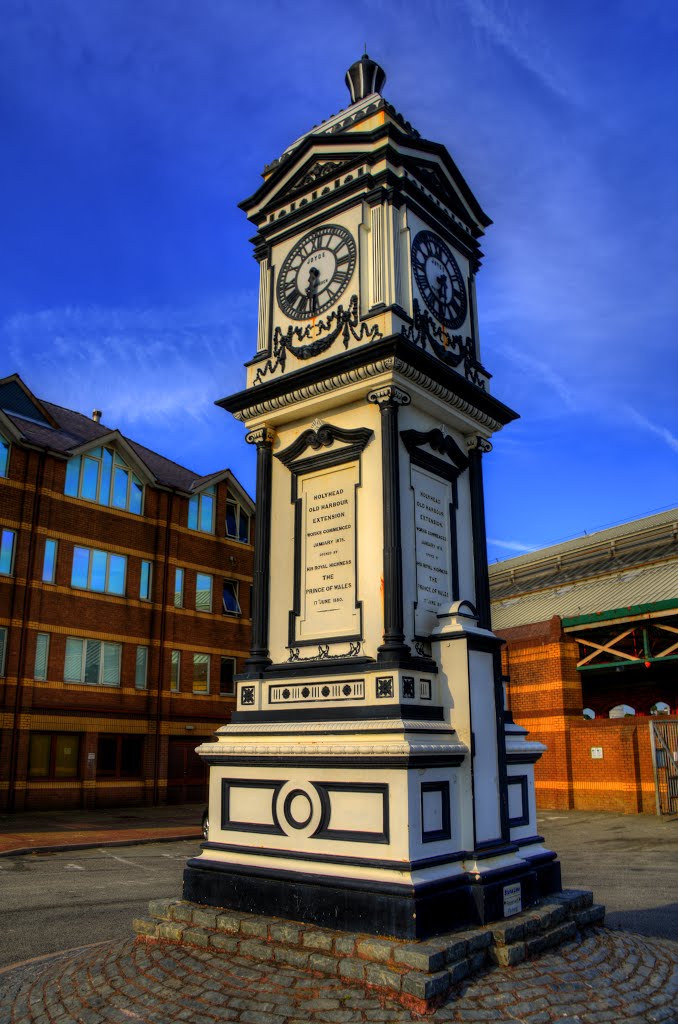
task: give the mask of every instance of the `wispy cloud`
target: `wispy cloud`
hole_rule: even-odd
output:
[[[626,404],[623,408],[626,414],[636,425],[657,437],[668,445],[674,452],[678,454],[678,437],[667,428],[660,424],[654,422],[630,406]]]
[[[517,366],[519,370],[526,373],[551,389],[562,401],[568,411],[579,411],[582,406],[581,394],[569,384],[566,379],[553,368],[549,363],[511,345],[503,345],[502,354]]]
[[[93,307],[68,307],[14,315],[0,325],[0,338],[4,352],[3,372],[19,371],[39,396],[88,413],[90,404],[104,410],[104,421],[117,425],[121,420],[128,424],[164,421],[169,426],[179,416],[195,421],[204,420],[212,408],[220,384],[235,391],[234,370],[243,377],[242,364],[247,354],[245,336],[256,306],[255,295],[230,296],[228,302],[207,302],[191,309],[165,308],[130,309]]]
[[[501,14],[497,5],[489,0],[462,0],[473,27],[486,33],[493,43],[500,48],[560,99],[571,103],[579,100],[575,81],[565,73],[546,37],[529,24],[526,15],[526,8],[522,5],[519,15],[517,5],[504,5]]]
[[[536,550],[537,545],[527,545],[521,542],[514,540],[502,540],[488,537],[487,540],[488,545],[492,545],[502,549],[524,553]]]

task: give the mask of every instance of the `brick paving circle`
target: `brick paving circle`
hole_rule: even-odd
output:
[[[339,979],[314,977],[295,968],[255,963],[244,958],[166,943],[149,944],[128,941],[94,947],[13,968],[0,976],[0,1024],[222,1024],[344,1024],[389,1024],[422,1020],[406,1009],[372,991],[349,986]],[[609,1024],[678,1024],[678,944],[600,928],[590,931],[581,943],[571,943],[554,952],[512,968],[493,968],[459,988],[456,995],[426,1020],[464,1024]]]

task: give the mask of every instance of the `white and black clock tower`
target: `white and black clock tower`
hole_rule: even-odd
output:
[[[245,390],[218,402],[245,424],[258,453],[252,655],[238,680],[236,712],[214,741],[198,748],[210,767],[210,837],[185,872],[184,894],[190,900],[354,930],[403,937],[420,937],[511,915],[560,886],[558,861],[536,833],[533,766],[543,750],[504,716],[498,639],[491,633],[481,463],[491,435],[517,416],[491,394],[480,355],[474,283],[481,261],[479,239],[490,222],[444,146],[426,140],[381,96],[386,74],[365,54],[347,73],[351,105],[303,135],[264,171],[262,185],[241,206],[258,230],[253,242],[260,269],[258,335]]]

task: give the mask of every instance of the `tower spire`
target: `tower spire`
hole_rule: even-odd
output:
[[[365,43],[365,51],[360,60],[353,63],[346,73],[345,80],[351,96],[351,102],[356,103],[373,93],[381,93],[386,80],[386,73],[382,67],[368,56]]]

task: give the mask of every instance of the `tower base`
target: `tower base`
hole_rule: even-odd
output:
[[[555,858],[541,865],[512,866],[487,872],[477,879],[464,872],[453,877],[400,885],[307,874],[291,871],[237,867],[229,868],[221,862],[211,862],[204,857],[189,860],[184,873],[183,898],[194,903],[244,912],[286,918],[343,931],[357,932],[403,939],[421,939],[448,932],[452,929],[498,921],[529,908],[546,895],[560,891],[560,865]]]

